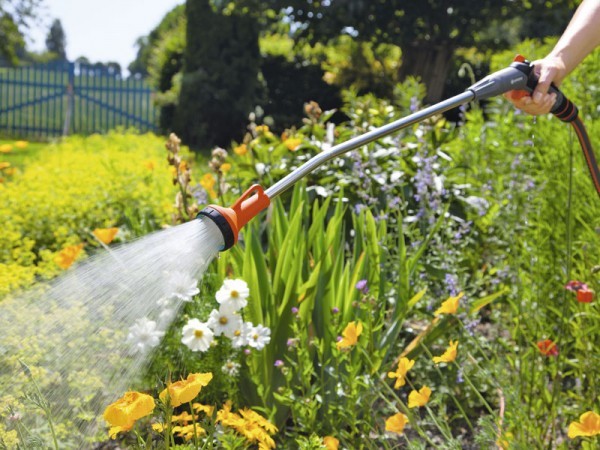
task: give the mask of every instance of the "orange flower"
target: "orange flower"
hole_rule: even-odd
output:
[[[235,153],[240,156],[241,156],[245,155],[248,151],[247,146],[246,144],[242,144],[234,148],[234,153]]]
[[[385,422],[385,430],[388,431],[400,434],[402,433],[405,427],[408,422],[408,417],[402,413],[398,413],[388,418]]]
[[[144,161],[143,164],[148,170],[153,171],[156,165],[156,163],[155,162],[151,160],[146,160],[148,161]]]
[[[338,450],[339,444],[339,440],[336,438],[332,436],[327,436],[323,438],[323,444],[326,448],[328,450]]]
[[[350,347],[356,345],[359,337],[363,330],[363,326],[361,322],[357,323],[353,321],[348,323],[348,324],[344,330],[342,339],[338,341],[336,345],[338,349],[342,349]]]
[[[421,407],[427,404],[429,400],[431,394],[431,390],[428,386],[423,386],[419,391],[413,390],[410,392],[408,400],[408,407],[411,408],[417,407]]]
[[[223,173],[226,173],[230,171],[232,166],[231,165],[230,163],[223,163],[220,168]]]
[[[0,145],[0,153],[7,153],[11,152],[13,148],[12,145],[8,144],[2,144],[4,145]]]
[[[459,300],[463,297],[464,293],[460,292],[457,296],[452,297],[452,296],[442,303],[442,305],[435,311],[434,315],[447,314],[454,314],[457,312],[459,304]]]
[[[61,250],[54,260],[62,269],[66,269],[70,267],[74,262],[81,252],[83,248],[84,244],[74,245],[68,246]]]
[[[457,351],[458,341],[450,341],[449,346],[446,350],[441,356],[433,357],[433,362],[437,364],[441,362],[449,363],[454,361],[457,355]]]
[[[569,425],[568,432],[568,437],[573,438],[581,436],[584,437],[589,437],[593,436],[600,435],[600,415],[592,411],[587,411],[580,416],[579,422],[573,422]]]
[[[545,356],[557,356],[559,352],[557,345],[552,340],[548,339],[544,340],[537,343],[537,346],[540,352]]]
[[[588,288],[584,288],[577,290],[577,301],[581,303],[591,303],[593,300],[594,292]]]
[[[388,378],[397,378],[394,386],[395,389],[398,389],[405,384],[405,378],[406,374],[413,366],[415,362],[414,360],[410,360],[406,357],[402,357],[398,362],[398,366],[395,372],[388,372]]]
[[[14,144],[17,149],[24,149],[28,146],[28,142],[23,140],[18,140],[20,141],[16,141],[15,144]]]
[[[111,228],[97,228],[93,231],[93,235],[104,244],[108,244],[112,242],[119,230],[116,226]]]
[[[0,162],[0,170],[3,170],[9,168],[11,166],[10,162]]]
[[[165,403],[169,397],[171,407],[176,407],[189,402],[195,398],[199,393],[202,387],[206,386],[212,378],[212,373],[199,373],[188,375],[187,379],[170,384],[159,394],[159,398]]]
[[[302,139],[298,138],[288,138],[283,141],[283,144],[291,151],[295,151],[300,145],[302,143]]]

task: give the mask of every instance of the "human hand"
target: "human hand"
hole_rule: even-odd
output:
[[[532,95],[523,95],[523,91],[510,91],[504,94],[504,97],[513,103],[515,107],[531,115],[539,115],[549,113],[553,106],[556,100],[556,94],[552,93],[547,93],[552,82],[557,88],[567,73],[564,63],[561,58],[548,56],[548,57],[532,62],[534,72],[538,77],[538,83]]]

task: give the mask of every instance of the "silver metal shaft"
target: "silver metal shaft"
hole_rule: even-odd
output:
[[[475,94],[470,89],[463,93],[455,96],[419,111],[378,128],[337,145],[326,151],[315,156],[272,186],[265,190],[265,193],[271,200],[278,196],[314,170],[326,162],[336,157],[374,141],[407,127],[424,120],[432,116],[469,102],[475,98]]]

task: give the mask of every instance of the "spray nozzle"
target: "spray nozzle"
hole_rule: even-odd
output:
[[[224,244],[222,251],[227,250],[237,243],[239,231],[247,222],[269,206],[270,200],[261,186],[256,184],[247,189],[236,201],[231,207],[224,207],[216,205],[209,205],[199,212],[198,217],[206,217],[212,220],[223,234]]]

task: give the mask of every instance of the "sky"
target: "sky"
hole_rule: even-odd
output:
[[[56,18],[60,19],[66,36],[66,52],[69,60],[73,60],[84,55],[92,62],[117,61],[124,70],[135,58],[137,53],[136,40],[141,36],[147,35],[174,6],[184,3],[185,0],[44,0],[44,6],[40,13],[39,23],[32,27],[29,48],[38,51],[45,50],[45,39],[52,21]]]

